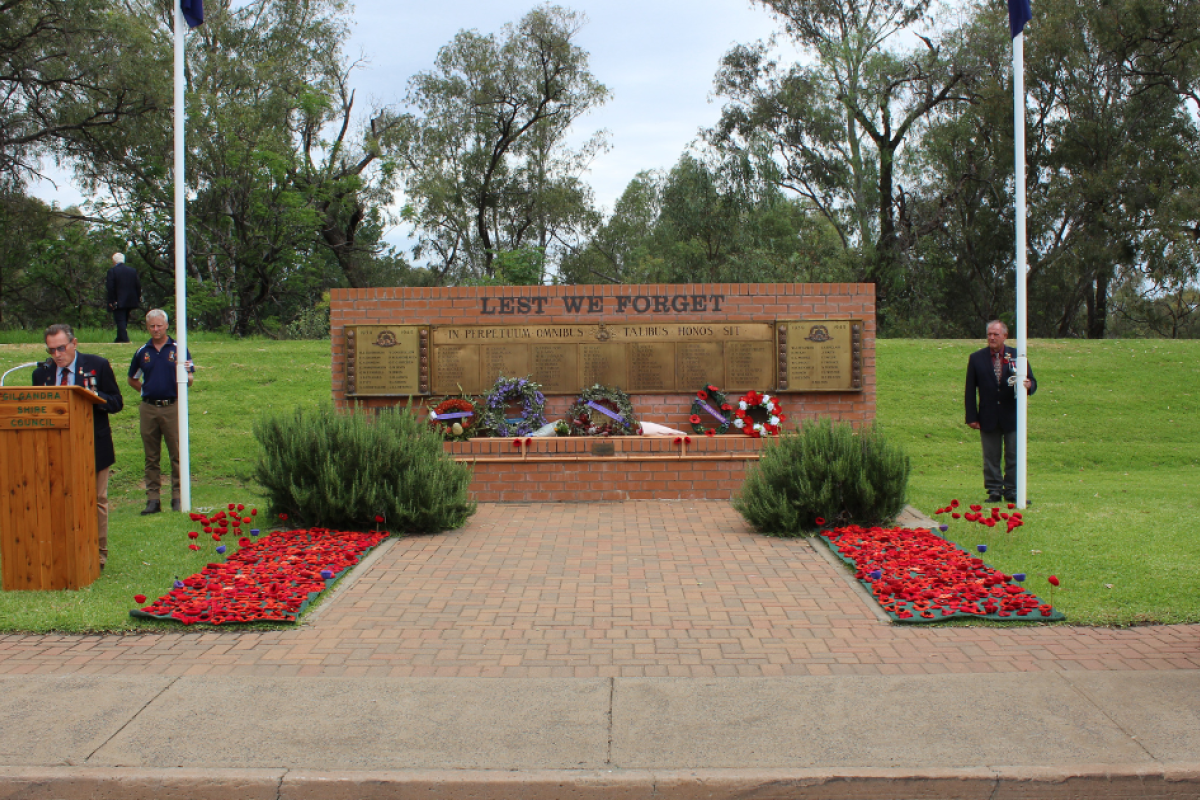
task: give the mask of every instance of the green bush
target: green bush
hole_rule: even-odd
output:
[[[265,414],[252,427],[261,448],[254,470],[254,477],[265,488],[271,513],[286,513],[295,520],[311,525],[354,530],[385,528],[394,532],[436,532],[460,527],[476,509],[468,498],[471,470],[444,454],[441,438],[406,408],[382,409],[377,415],[359,410],[339,412],[327,404],[311,411],[298,408],[291,414]]]
[[[734,508],[760,533],[789,536],[813,532],[819,525],[816,520],[821,517],[828,524],[873,524],[892,520],[904,508],[910,461],[899,447],[889,444],[876,426],[856,431],[849,423],[833,424],[827,419],[805,424],[797,431],[784,434],[765,448],[757,465],[749,468],[740,493],[733,501]]]

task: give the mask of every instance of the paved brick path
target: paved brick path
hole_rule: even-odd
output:
[[[847,576],[805,541],[755,536],[724,501],[640,501],[608,504],[484,505],[466,528],[454,533],[397,540],[311,621],[295,630],[254,633],[181,633],[120,636],[0,636],[0,674],[293,675],[348,676],[680,676],[684,677],[995,672],[1200,668],[1200,626],[1154,626],[1119,630],[1060,626],[1009,628],[927,628],[884,625]]]

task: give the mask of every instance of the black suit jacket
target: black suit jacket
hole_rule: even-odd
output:
[[[965,403],[966,423],[979,422],[981,431],[992,432],[998,428],[1005,433],[1015,432],[1017,426],[1016,387],[1008,385],[1008,379],[1015,374],[1015,364],[1016,352],[1014,348],[1006,346],[1001,378],[999,383],[995,376],[990,350],[986,347],[971,354],[968,365],[965,389]],[[1036,392],[1037,383],[1030,365],[1026,377],[1031,381],[1030,396]]]
[[[75,385],[85,386],[85,377],[95,374],[96,382],[96,392],[106,403],[93,405],[94,448],[96,468],[99,472],[115,463],[115,453],[108,414],[120,412],[123,407],[123,399],[112,368],[108,360],[100,356],[77,353]],[[57,384],[57,368],[52,359],[34,369],[32,383],[36,386],[52,386]]]
[[[108,270],[106,278],[106,300],[108,309],[133,309],[141,306],[141,288],[139,275],[136,270],[125,263],[115,265]]]

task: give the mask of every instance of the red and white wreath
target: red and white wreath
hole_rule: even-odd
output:
[[[750,391],[738,400],[732,425],[747,435],[756,438],[766,435],[778,435],[780,427],[787,417],[782,413],[777,399],[769,395]]]

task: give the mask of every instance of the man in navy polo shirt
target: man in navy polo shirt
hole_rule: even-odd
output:
[[[160,468],[162,438],[166,439],[171,464],[172,494],[172,510],[181,511],[181,480],[179,458],[179,423],[176,403],[178,396],[176,379],[177,355],[175,341],[167,335],[168,317],[162,309],[153,309],[146,313],[145,321],[152,338],[134,354],[129,370],[128,384],[141,393],[142,398],[139,411],[140,429],[145,455],[145,480],[147,495],[147,506],[140,514],[146,515],[160,512],[161,473]],[[192,384],[194,371],[189,350],[185,363],[188,385]]]

